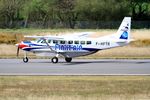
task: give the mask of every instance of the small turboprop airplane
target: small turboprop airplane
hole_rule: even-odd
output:
[[[82,56],[89,55],[97,52],[100,50],[108,49],[121,46],[124,46],[128,44],[133,40],[131,39],[130,38],[131,21],[131,17],[124,17],[124,18],[117,32],[114,34],[109,35],[101,37],[93,38],[88,37],[90,33],[91,34],[94,32],[83,32],[74,34],[58,36],[25,36],[25,37],[38,39],[35,41],[23,41],[15,45],[18,47],[17,52],[17,57],[19,53],[19,49],[21,49],[25,51],[24,57],[23,60],[26,64],[28,61],[27,52],[33,52],[33,53],[45,56],[53,56],[51,60],[52,63],[56,63],[58,62],[58,58],[60,55],[64,57],[66,62],[71,62],[72,60],[72,58]]]

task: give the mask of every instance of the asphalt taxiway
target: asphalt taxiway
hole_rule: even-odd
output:
[[[25,63],[21,60],[23,59],[0,59],[0,75],[150,75],[150,59],[145,59],[141,60],[137,59],[133,60],[129,59],[72,59],[74,60],[70,63],[66,63],[63,58],[58,60],[60,61],[56,64],[54,64],[50,62],[52,60],[48,59],[29,59],[31,60],[27,63]]]

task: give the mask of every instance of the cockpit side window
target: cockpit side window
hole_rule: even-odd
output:
[[[42,43],[46,43],[43,39],[41,42]]]

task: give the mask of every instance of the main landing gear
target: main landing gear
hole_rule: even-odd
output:
[[[72,58],[67,58],[66,56],[65,61],[69,63],[70,62],[72,61]]]
[[[58,57],[53,57],[51,60],[52,63],[58,63]],[[66,57],[65,60],[67,63],[71,62],[72,60],[72,58],[70,58]]]
[[[58,63],[58,59],[59,55],[58,53],[56,56],[51,59],[51,62],[54,63]],[[65,57],[65,61],[69,63],[70,62],[72,61],[72,58],[70,57]]]

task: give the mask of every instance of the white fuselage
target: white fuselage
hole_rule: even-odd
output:
[[[59,40],[61,39],[46,39],[48,45],[41,39],[36,41],[26,42],[21,42],[29,46],[22,48],[22,49],[26,51],[30,51],[34,53],[43,55],[44,56],[54,56],[52,55],[56,53],[55,52],[64,56],[65,57],[75,57],[87,55],[97,52],[97,51],[111,48],[121,46],[123,46],[129,43],[127,42],[120,42],[113,40],[108,39],[101,37],[103,38],[85,38],[79,39],[75,38],[75,39],[72,38],[68,39],[64,39],[66,38]],[[49,47],[50,45],[50,49]]]

